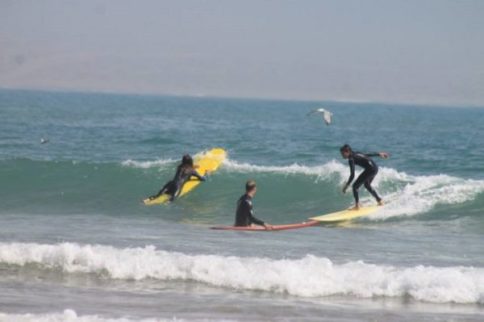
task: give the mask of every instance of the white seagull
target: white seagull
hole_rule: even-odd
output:
[[[318,108],[308,113],[307,115],[318,113],[322,114],[324,120],[327,126],[328,125],[332,122],[332,117],[333,113],[329,112],[331,111],[326,110],[323,108]]]

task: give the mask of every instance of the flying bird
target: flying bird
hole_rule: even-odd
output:
[[[318,113],[321,114],[327,126],[328,125],[332,122],[332,115],[334,114],[329,111],[322,108],[318,108],[308,113],[308,115],[314,114]]]

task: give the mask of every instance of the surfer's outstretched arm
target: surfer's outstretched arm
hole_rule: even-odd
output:
[[[194,176],[195,177],[200,181],[206,181],[206,176],[203,176],[199,174],[196,170],[193,170],[190,175],[190,176]]]
[[[380,157],[384,159],[387,159],[390,155],[389,153],[385,152],[373,152],[369,153],[364,154],[369,157],[376,157],[376,156]]]

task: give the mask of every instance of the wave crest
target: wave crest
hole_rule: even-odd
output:
[[[411,175],[391,168],[381,167],[379,172],[373,184],[383,198],[388,204],[381,208],[379,212],[369,217],[371,219],[384,219],[399,216],[412,216],[427,212],[439,205],[449,205],[458,204],[473,200],[480,194],[484,192],[484,181],[467,179],[442,174],[438,175],[420,176]],[[295,163],[290,165],[282,166],[267,166],[250,164],[228,159],[223,163],[223,169],[230,173],[270,173],[278,175],[299,175],[315,177],[317,183],[323,181],[333,185],[335,189],[339,189],[346,181],[349,175],[348,167],[339,161],[333,160],[322,165],[308,166]],[[173,160],[162,160],[141,162],[129,160],[123,162],[123,165],[142,168],[161,167],[174,162]],[[363,187],[360,189],[363,203],[374,203]]]
[[[479,194],[484,193],[484,181],[459,178],[443,174],[439,175],[421,176],[417,176],[409,175],[404,172],[399,172],[390,168],[381,168],[379,175],[375,178],[374,185],[388,203],[375,214],[370,216],[371,219],[384,219],[397,216],[412,216],[430,211],[435,207],[439,205],[450,205],[459,204],[474,200]],[[372,200],[369,198],[364,198],[365,203]]]
[[[176,161],[175,160],[169,159],[162,159],[151,161],[138,161],[129,159],[124,161],[121,164],[126,167],[140,168],[143,169],[153,168],[154,167],[161,168],[167,165],[172,164]]]
[[[133,321],[144,322],[166,322],[170,321],[175,322],[181,322],[185,320],[175,318],[171,319],[162,319],[154,318],[138,320],[134,320],[126,318],[104,318],[100,316],[96,315],[85,315],[79,316],[75,311],[70,309],[66,309],[61,313],[30,314],[10,314],[0,313],[0,321],[32,322],[62,322],[66,321],[71,322],[129,322]]]
[[[445,267],[441,268],[428,266],[402,267],[368,264],[360,261],[336,264],[327,258],[321,258],[310,255],[295,260],[287,259],[275,260],[267,258],[245,258],[233,256],[203,255],[188,255],[181,253],[158,250],[154,247],[116,249],[110,246],[88,245],[83,246],[72,243],[64,243],[55,245],[16,243],[4,244],[0,245],[0,263],[24,266],[32,263],[46,269],[59,269],[68,273],[84,273],[103,274],[115,279],[139,280],[149,278],[161,280],[175,280],[196,281],[220,287],[281,293],[304,297],[321,297],[335,295],[347,295],[366,298],[377,296],[395,297],[410,296],[416,300],[441,303],[449,302],[462,303],[484,303],[484,269],[468,267]]]
[[[266,173],[274,173],[288,175],[299,174],[311,176],[316,176],[320,178],[328,178],[336,174],[342,176],[345,172],[346,168],[340,163],[334,160],[331,161],[322,165],[314,166],[306,166],[295,163],[287,166],[269,166],[253,165],[249,163],[241,163],[230,159],[224,160],[224,168],[229,171],[247,173],[245,172]]]

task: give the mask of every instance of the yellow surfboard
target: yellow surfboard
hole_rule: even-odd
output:
[[[327,214],[310,218],[312,220],[331,223],[350,220],[366,216],[377,211],[379,207],[377,206],[369,206],[365,207],[361,207],[357,210],[349,209],[337,212]]]
[[[198,154],[194,156],[194,165],[198,173],[205,176],[208,172],[212,173],[218,169],[222,163],[226,158],[227,154],[225,150],[221,148],[215,148],[208,151]],[[192,190],[200,184],[200,181],[196,178],[192,176],[191,180],[187,181],[183,186],[181,191],[179,197],[183,196]],[[145,205],[151,205],[162,204],[168,202],[170,195],[164,194],[153,200],[151,200],[148,198],[143,200]]]

